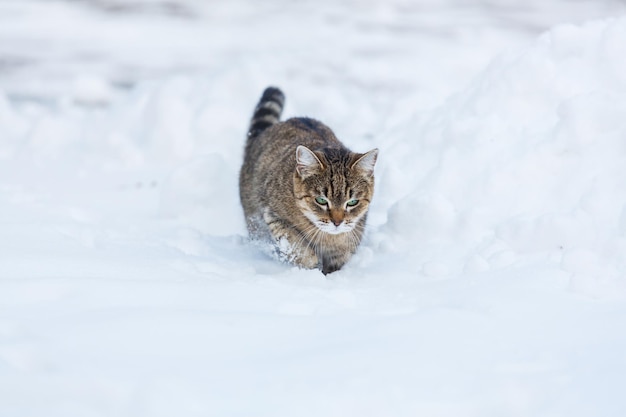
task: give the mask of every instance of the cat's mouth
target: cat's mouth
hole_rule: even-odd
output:
[[[315,225],[322,231],[329,234],[336,235],[349,232],[354,228],[352,226],[344,222],[337,225],[330,222],[328,223],[319,222]]]
[[[337,225],[330,221],[325,221],[320,219],[312,213],[305,211],[304,213],[307,218],[321,231],[332,235],[336,235],[353,231],[354,226],[354,222],[349,222],[343,221]]]

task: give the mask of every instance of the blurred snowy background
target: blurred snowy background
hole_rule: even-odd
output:
[[[413,0],[268,1],[134,0],[0,0],[0,415],[5,416],[516,416],[624,416],[626,410],[626,219],[626,2],[617,0]],[[380,147],[376,193],[367,236],[357,256],[343,270],[328,276],[275,263],[248,245],[236,184],[248,120],[264,86],[279,85],[287,95],[286,117],[306,115],[325,121],[355,152]]]

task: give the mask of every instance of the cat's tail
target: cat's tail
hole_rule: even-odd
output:
[[[248,132],[248,139],[251,139],[257,136],[270,126],[278,122],[284,106],[285,97],[281,90],[275,87],[268,87],[265,90],[260,100],[255,109]]]

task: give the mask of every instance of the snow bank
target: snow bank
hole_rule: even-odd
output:
[[[447,275],[527,264],[541,260],[554,264],[571,274],[573,288],[597,296],[626,291],[626,119],[626,56],[623,52],[623,41],[626,37],[626,18],[575,25],[560,26],[544,35],[524,51],[498,58],[463,92],[452,97],[441,107],[419,117],[398,136],[386,138],[382,151],[378,201],[381,210],[388,210],[388,220],[377,237],[389,250],[409,255],[417,269],[428,275]]]

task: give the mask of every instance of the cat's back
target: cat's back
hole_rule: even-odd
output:
[[[250,155],[248,155],[251,159],[258,158],[264,155],[274,158],[282,154],[289,155],[289,159],[293,159],[293,152],[298,145],[303,145],[315,149],[315,148],[342,147],[341,143],[336,137],[330,128],[321,122],[312,118],[302,117],[296,117],[275,124],[266,129],[259,137],[249,143],[250,151]]]
[[[281,177],[286,180],[292,177],[296,162],[294,157],[297,146],[303,145],[312,149],[333,148],[342,148],[343,146],[333,133],[331,129],[321,122],[312,118],[298,117],[271,125],[256,138],[247,144],[244,160],[244,169],[247,179],[252,182],[266,182],[269,176],[277,179]]]

